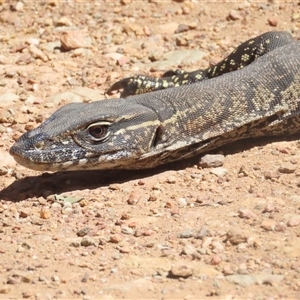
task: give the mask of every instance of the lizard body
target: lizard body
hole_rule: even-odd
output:
[[[246,67],[211,79],[191,84],[124,98],[104,100],[88,103],[67,104],[58,110],[47,120],[34,130],[26,133],[12,146],[10,152],[19,163],[31,169],[45,171],[73,170],[137,169],[151,168],[163,164],[209,151],[229,142],[243,138],[270,135],[293,134],[300,130],[299,106],[300,92],[300,42],[295,41],[279,47],[265,54]]]

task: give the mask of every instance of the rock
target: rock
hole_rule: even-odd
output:
[[[84,49],[82,48],[78,48],[73,51],[73,56],[75,57],[82,56],[84,53]]]
[[[77,236],[82,237],[86,236],[91,230],[91,228],[87,227],[85,227],[77,231]]]
[[[245,209],[241,208],[240,210],[239,208],[238,214],[239,212],[239,216],[240,218],[251,219],[257,219],[257,215],[252,211],[249,209]]]
[[[296,216],[292,216],[287,222],[287,226],[291,227],[295,227],[300,225],[300,215],[294,215]]]
[[[117,60],[117,64],[120,66],[123,66],[129,63],[130,61],[130,59],[128,57],[124,56],[121,57],[121,58]]]
[[[220,253],[224,251],[224,247],[222,243],[221,242],[217,240],[213,240],[211,243],[212,251],[214,253]]]
[[[167,179],[167,183],[172,184],[176,183],[176,179],[175,176],[169,176]]]
[[[192,255],[196,252],[196,248],[192,245],[191,244],[187,244],[183,247],[182,252],[182,253],[188,255]]]
[[[208,226],[204,225],[200,230],[195,236],[196,239],[201,239],[201,240],[212,235]]]
[[[289,174],[294,173],[297,167],[297,166],[289,162],[285,162],[287,163],[283,163],[279,168],[278,171],[281,173]]]
[[[190,28],[188,25],[184,24],[180,24],[176,30],[175,29],[175,33],[180,33],[185,32],[191,29]]]
[[[186,278],[192,276],[194,272],[194,269],[190,266],[185,264],[179,263],[175,264],[177,265],[172,266],[172,267],[169,273],[171,277],[172,276],[175,277],[179,277]]]
[[[279,171],[271,170],[266,170],[264,173],[265,180],[266,179],[278,179],[280,176],[281,175],[277,172]]]
[[[122,229],[122,233],[130,235],[134,234],[134,230],[131,228],[127,226],[123,226]]]
[[[30,211],[28,210],[22,209],[24,210],[21,210],[19,214],[20,218],[26,218],[30,215]]]
[[[207,154],[203,156],[200,161],[199,164],[202,168],[215,168],[223,166],[225,158],[224,155],[220,154]]]
[[[220,167],[216,167],[218,168],[214,168],[209,172],[219,177],[223,177],[224,176],[228,173],[227,169]]]
[[[266,220],[262,222],[260,226],[267,231],[275,231],[276,222],[273,220]]]
[[[228,19],[235,21],[236,20],[241,20],[243,17],[239,12],[235,10],[231,10],[228,16]]]
[[[96,246],[98,245],[97,241],[93,238],[89,236],[85,236],[81,241],[81,246],[87,247],[90,246]]]
[[[194,234],[193,229],[189,228],[187,228],[183,230],[182,233],[180,233],[179,237],[182,238],[189,238],[194,236]]]
[[[186,207],[187,206],[187,202],[186,199],[181,197],[181,198],[178,199],[177,202],[180,208],[181,207]]]
[[[273,27],[276,27],[278,24],[278,19],[274,17],[269,17],[268,20],[268,24]]]
[[[231,229],[226,233],[227,237],[227,241],[228,239],[232,245],[237,245],[246,242],[249,236],[247,232],[241,231],[241,230],[237,228],[235,229]]]
[[[71,21],[68,17],[64,16],[60,18],[55,22],[55,26],[71,26],[73,25]]]
[[[275,211],[273,210],[277,210],[277,209],[272,202],[268,202],[265,206],[262,212],[265,213],[269,213]]]
[[[217,255],[213,255],[210,262],[212,265],[217,265],[221,263],[222,262],[222,258],[221,257]]]
[[[111,235],[109,240],[111,243],[115,243],[116,244],[122,241],[123,239],[123,237],[122,236],[118,234],[113,234],[115,235]]]
[[[61,34],[60,39],[62,47],[66,51],[75,49],[80,48],[90,48],[91,46],[91,38],[83,31],[77,30],[73,30],[71,31],[66,31]]]
[[[39,49],[33,44],[30,44],[28,48],[29,50],[29,51],[33,57],[37,59],[41,59],[45,62],[49,60],[48,59],[47,55],[46,55]]]

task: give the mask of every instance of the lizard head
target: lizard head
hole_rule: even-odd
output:
[[[19,164],[31,169],[43,171],[75,170],[110,169],[127,169],[132,168],[132,164],[142,155],[148,152],[150,148],[155,146],[157,128],[161,125],[155,111],[143,105],[133,102],[123,99],[111,99],[88,103],[74,103],[63,106],[54,113],[43,123],[35,129],[22,135],[10,149],[10,153]]]

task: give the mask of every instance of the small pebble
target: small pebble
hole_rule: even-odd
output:
[[[280,166],[278,170],[280,173],[289,174],[294,173],[297,167],[297,165],[295,165],[289,162],[285,162],[287,163],[284,163]]]
[[[175,277],[179,277],[186,278],[192,276],[194,272],[194,270],[191,266],[184,264],[178,263],[172,267],[170,271],[170,275]]]
[[[194,236],[194,234],[193,229],[189,228],[184,229],[180,234],[179,237],[182,238],[190,238]]]
[[[49,219],[51,216],[51,211],[47,208],[42,208],[40,212],[40,218],[45,219]]]
[[[187,206],[187,202],[185,198],[179,198],[177,201],[177,202],[180,208],[181,207],[186,207]]]
[[[110,238],[110,242],[118,244],[116,243],[118,243],[122,241],[123,239],[123,237],[122,236],[118,234],[113,234],[115,235],[111,235]]]
[[[272,220],[266,220],[262,222],[260,226],[267,231],[275,231],[276,222]]]
[[[98,245],[97,241],[93,238],[88,236],[85,236],[81,241],[81,246],[87,247],[92,246],[96,246]]]
[[[253,219],[257,219],[257,215],[252,211],[249,209],[239,209],[238,214],[239,212],[239,216],[240,218]]]
[[[122,233],[130,235],[134,234],[134,230],[132,228],[125,226],[123,227],[122,228]]]
[[[79,48],[87,48],[91,47],[91,40],[87,33],[83,31],[79,30],[74,30],[72,31],[66,31],[62,33],[60,39],[62,47],[66,51]]]
[[[175,176],[169,176],[167,179],[167,183],[172,184],[176,183],[176,179]]]
[[[278,179],[280,176],[279,172],[274,170],[268,170],[264,172],[264,178],[267,179]]]
[[[237,20],[241,20],[243,17],[239,12],[235,10],[231,10],[228,16],[229,19],[234,21]]]
[[[196,248],[192,245],[191,244],[187,244],[183,247],[182,252],[182,253],[188,255],[192,255],[196,252]]]
[[[269,19],[268,17],[268,24],[273,27],[276,27],[278,24],[278,19],[274,17],[270,17]]]
[[[210,173],[211,173],[219,177],[223,177],[228,173],[227,169],[226,169],[222,167],[219,167],[211,169]]]
[[[225,159],[224,155],[218,154],[207,154],[202,157],[199,163],[200,167],[205,168],[215,168],[223,166]]]
[[[298,216],[295,216],[291,218],[287,221],[287,226],[291,227],[295,227],[300,225],[300,215],[296,215]]]
[[[77,231],[77,236],[82,237],[86,236],[90,231],[91,229],[88,227],[84,227],[86,228],[83,228]]]

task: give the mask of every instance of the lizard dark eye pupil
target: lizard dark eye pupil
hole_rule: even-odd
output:
[[[89,128],[89,134],[93,136],[95,138],[100,139],[106,136],[107,132],[107,126],[95,125],[97,126],[93,126]]]

